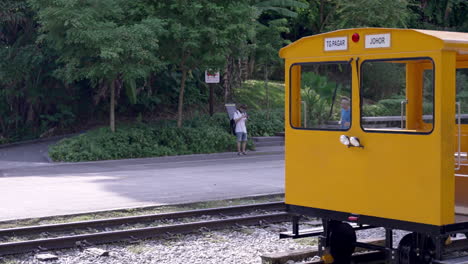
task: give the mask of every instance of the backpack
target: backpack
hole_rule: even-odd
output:
[[[230,123],[231,133],[234,135],[236,135],[236,123],[234,117],[235,113],[236,113],[240,110],[236,110],[234,114],[233,113],[233,117],[234,118],[230,119]]]
[[[236,123],[234,119],[231,119],[230,122],[231,133],[234,135],[236,135],[236,130],[235,132],[236,127]]]

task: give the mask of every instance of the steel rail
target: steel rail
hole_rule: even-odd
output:
[[[183,234],[190,233],[205,228],[211,230],[220,229],[240,225],[255,225],[262,222],[274,223],[287,221],[291,220],[290,215],[286,213],[276,213],[274,214],[268,214],[244,217],[239,217],[227,219],[206,221],[188,223],[164,226],[142,228],[126,230],[102,232],[98,233],[69,236],[36,240],[4,243],[0,244],[0,256],[23,253],[39,250],[43,251],[68,248],[72,248],[83,245],[85,246],[90,245],[101,244],[129,240],[134,240],[158,237],[169,234]]]
[[[32,226],[4,229],[0,229],[0,237],[22,236],[35,234],[45,232],[53,232],[66,231],[75,229],[79,229],[101,227],[111,227],[125,224],[146,223],[161,220],[168,220],[192,217],[199,217],[203,215],[233,215],[258,210],[276,210],[283,211],[286,209],[284,202],[267,202],[269,203],[264,203],[245,205],[215,208],[192,210],[159,214],[154,214],[104,219],[55,224]]]

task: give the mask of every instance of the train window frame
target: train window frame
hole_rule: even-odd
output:
[[[460,70],[467,70],[468,72],[468,62],[466,65],[462,64],[463,65],[457,66],[455,68],[455,74],[457,74],[457,71]],[[459,101],[457,98],[458,93],[456,89],[457,89],[457,79],[455,75],[455,87],[456,93],[455,98],[456,102],[460,102]],[[462,121],[461,125],[468,125],[468,123],[463,123],[463,121]],[[463,108],[462,107],[461,114],[464,115],[463,110]],[[455,120],[455,124],[456,123],[459,121]],[[462,105],[463,107],[463,104]]]
[[[435,129],[436,123],[436,106],[435,101],[436,85],[436,65],[432,57],[401,57],[397,58],[373,59],[366,59],[361,62],[359,66],[359,112],[359,124],[363,132],[368,133],[396,134],[419,135],[428,135],[432,134]],[[432,129],[427,132],[416,132],[406,131],[384,130],[374,130],[364,129],[362,119],[363,117],[362,113],[363,101],[363,84],[362,86],[363,78],[363,72],[362,67],[366,62],[385,61],[407,61],[409,60],[427,60],[431,62],[432,66],[433,74],[432,76],[433,92],[432,102],[433,106],[433,118]]]
[[[289,69],[289,106],[288,104],[289,112],[289,126],[293,129],[297,130],[314,131],[329,131],[346,132],[350,130],[353,124],[353,105],[352,101],[353,89],[353,67],[352,63],[353,59],[351,56],[349,60],[329,61],[304,62],[292,63]],[[351,91],[350,92],[351,96],[350,113],[350,126],[346,129],[338,129],[316,128],[311,128],[297,127],[292,124],[292,117],[291,119],[292,111],[292,78],[291,80],[292,72],[292,68],[297,65],[301,66],[306,65],[314,65],[317,64],[347,64],[351,67],[350,82],[350,87]]]

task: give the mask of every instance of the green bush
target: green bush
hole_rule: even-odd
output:
[[[97,129],[70,139],[65,139],[50,148],[49,153],[50,157],[55,161],[64,161],[71,162],[134,158],[189,154],[222,152],[235,150],[235,138],[224,130],[217,127],[207,127],[207,126],[195,128],[191,127],[180,128],[137,125],[138,126],[127,126],[119,128],[114,134],[107,128],[103,128]]]
[[[401,102],[406,99],[405,98],[404,96],[393,96],[392,98],[388,99],[384,99],[379,101],[375,104],[364,104],[362,107],[363,112],[363,116],[397,116],[401,115]]]
[[[249,118],[247,122],[247,128],[249,136],[274,136],[278,132],[284,132],[284,109],[277,109],[268,111],[266,110],[261,110],[253,111],[249,112]]]
[[[9,143],[9,140],[8,139],[3,137],[3,136],[0,135],[0,145]]]
[[[230,132],[230,125],[229,118],[227,114],[228,113],[222,112],[224,113],[216,113],[212,116],[206,115],[196,115],[190,120],[185,121],[184,124],[186,126],[195,128],[200,127],[206,126],[211,127],[218,127],[221,129],[225,130],[226,132]]]
[[[274,136],[275,133],[284,131],[284,111],[282,107],[278,109],[266,110],[255,110],[247,111],[249,118],[247,123],[248,136]],[[203,126],[216,127],[230,133],[230,122],[227,113],[217,113],[212,116],[204,115],[195,116],[192,120],[189,120],[184,123],[186,126],[195,128]]]
[[[384,116],[388,116],[389,114],[388,110],[381,104],[377,104],[379,103],[375,104],[366,104],[362,106],[363,116],[365,117]]]

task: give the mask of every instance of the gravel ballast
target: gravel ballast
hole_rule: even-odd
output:
[[[187,235],[177,235],[162,239],[147,240],[134,243],[123,243],[98,246],[96,247],[109,251],[109,256],[98,257],[78,249],[48,252],[58,256],[58,260],[44,262],[37,259],[35,254],[29,254],[5,258],[3,263],[65,263],[113,264],[122,263],[145,263],[172,264],[201,263],[205,264],[214,263],[261,263],[260,255],[266,253],[306,248],[312,246],[316,240],[310,238],[305,244],[304,240],[279,239],[279,232],[291,228],[289,223],[270,225],[266,227],[244,227],[233,230],[210,231]],[[307,245],[310,241],[313,244]]]

